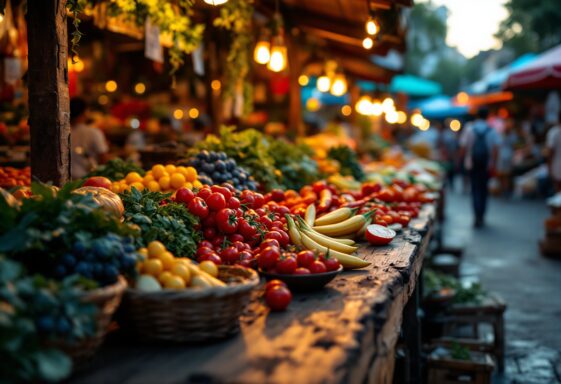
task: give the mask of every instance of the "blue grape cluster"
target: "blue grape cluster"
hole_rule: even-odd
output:
[[[225,152],[216,152],[203,150],[190,160],[189,164],[197,169],[199,181],[204,184],[215,185],[219,185],[225,183],[229,183],[239,190],[249,189],[250,190],[256,190],[258,186],[256,182],[245,169],[237,165],[236,160],[228,157]]]
[[[116,282],[120,274],[131,275],[135,273],[136,262],[139,256],[131,239],[121,237],[115,234],[110,233],[102,237],[89,241],[83,241],[77,240],[72,246],[71,252],[65,253],[55,267],[53,273],[55,278],[62,279],[73,274],[77,274],[89,279],[94,280],[103,286],[112,284]]]

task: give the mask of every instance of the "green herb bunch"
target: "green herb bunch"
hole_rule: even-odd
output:
[[[97,176],[101,176],[106,177],[113,181],[124,179],[129,172],[136,172],[143,176],[145,175],[145,171],[141,167],[137,166],[133,161],[127,161],[117,158],[109,161],[105,164],[98,167],[96,169],[89,173],[87,177]]]

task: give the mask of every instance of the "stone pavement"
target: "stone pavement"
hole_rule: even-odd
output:
[[[477,276],[485,290],[496,292],[504,298],[508,305],[505,319],[506,323],[507,357],[505,375],[495,377],[495,383],[518,383],[522,384],[561,383],[561,261],[543,258],[540,254],[537,243],[539,238],[543,235],[543,219],[548,216],[548,210],[543,200],[520,200],[492,199],[488,211],[486,228],[474,230],[469,195],[449,193],[447,204],[447,215],[444,230],[444,244],[465,246],[462,268],[463,272]]]

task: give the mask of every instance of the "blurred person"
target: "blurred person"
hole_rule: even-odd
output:
[[[460,158],[463,158],[466,171],[470,173],[471,188],[473,208],[475,218],[474,225],[477,228],[484,226],[488,195],[489,177],[494,171],[498,154],[498,135],[486,122],[489,113],[487,109],[480,109],[474,122],[468,128],[462,138],[462,142],[460,142]]]
[[[71,98],[70,105],[71,143],[71,173],[73,179],[82,178],[99,164],[105,160],[104,155],[108,153],[109,149],[104,133],[98,128],[88,124],[88,106],[85,100],[79,97]]]
[[[507,119],[499,136],[498,153],[498,157],[496,167],[497,176],[499,180],[501,193],[506,197],[511,191],[511,184],[513,165],[514,152],[518,139],[516,134],[514,131],[514,123],[513,119]]]
[[[446,171],[447,181],[452,190],[454,189],[454,183],[457,159],[456,159],[458,148],[458,142],[455,134],[450,129],[446,128],[442,122],[436,122],[435,126],[438,132],[437,147],[438,153],[437,158],[443,165]]]
[[[547,159],[549,174],[554,186],[556,192],[561,192],[561,125],[558,121],[548,132],[546,141]],[[561,115],[560,118],[561,121]]]

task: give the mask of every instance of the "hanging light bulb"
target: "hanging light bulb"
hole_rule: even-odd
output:
[[[286,68],[287,64],[287,49],[285,45],[281,34],[274,38],[272,46],[271,51],[270,59],[267,65],[268,69],[274,72],[281,72]]]
[[[355,106],[355,109],[359,114],[364,115],[368,115],[371,113],[372,103],[370,97],[369,97],[365,95],[360,98],[357,102]]]
[[[337,75],[336,75],[334,80],[332,84],[331,83],[330,92],[335,96],[343,96],[347,91],[348,87],[346,79],[344,75],[343,74],[339,74]]]
[[[330,90],[331,86],[331,81],[329,77],[325,75],[323,75],[319,77],[317,81],[317,89],[321,92],[327,92]]]
[[[309,83],[309,78],[308,76],[303,74],[299,76],[298,81],[299,85],[305,87],[303,86],[307,86]]]
[[[419,127],[423,124],[424,118],[420,113],[416,112],[411,115],[410,121],[413,126]]]
[[[204,0],[204,2],[210,5],[216,6],[224,4],[229,0]]]
[[[399,117],[398,113],[394,110],[395,111],[389,111],[389,112],[385,114],[385,118],[386,122],[390,124],[394,124],[398,122]]]
[[[398,111],[397,114],[398,114],[398,118],[397,123],[400,124],[404,124],[407,120],[407,114],[403,111]]]
[[[270,48],[270,44],[268,41],[262,40],[256,44],[254,51],[254,59],[257,63],[262,64],[266,64],[270,61],[271,55]]]
[[[375,116],[377,117],[382,115],[383,111],[383,108],[382,103],[380,103],[379,101],[375,101],[371,103],[370,115]]]
[[[395,111],[395,105],[394,100],[389,97],[388,97],[384,99],[382,103],[383,112],[386,113],[390,112]]]
[[[365,27],[368,34],[372,36],[375,36],[379,31],[380,30],[378,21],[372,17],[370,17],[366,23]]]
[[[363,40],[362,44],[365,49],[369,50],[373,47],[374,43],[372,39],[373,38],[367,37]]]

